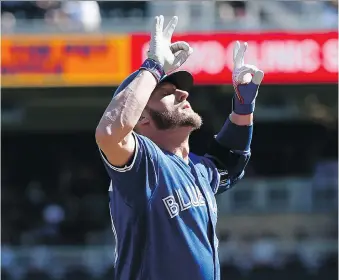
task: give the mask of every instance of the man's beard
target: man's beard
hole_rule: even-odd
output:
[[[202,120],[200,116],[196,113],[193,111],[191,111],[187,113],[181,113],[177,110],[170,112],[169,111],[161,112],[156,111],[148,107],[146,107],[146,109],[149,113],[156,126],[159,130],[163,130],[176,128],[183,127],[191,127],[193,131],[200,128],[202,124]]]

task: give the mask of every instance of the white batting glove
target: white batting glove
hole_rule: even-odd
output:
[[[233,51],[233,57],[234,67],[232,75],[233,81],[233,83],[240,84],[247,84],[251,82],[251,80],[254,84],[259,85],[262,81],[264,76],[264,72],[258,69],[256,66],[247,64],[244,63],[245,52],[246,52],[248,46],[247,42],[241,43],[238,41],[236,41]]]
[[[180,41],[173,43],[171,43],[172,36],[178,22],[178,17],[174,16],[168,24],[165,29],[163,29],[164,21],[164,17],[161,15],[155,18],[151,35],[150,48],[147,54],[148,58],[152,59],[156,61],[163,66],[165,73],[167,74],[175,70],[181,66],[193,52],[193,50],[187,42]]]
[[[238,114],[243,115],[247,115],[253,113],[255,108],[255,103],[258,92],[259,87],[264,77],[264,72],[253,65],[249,65],[244,63],[244,59],[248,44],[237,41],[235,44],[233,54],[234,69],[233,70],[232,77],[233,85],[235,90],[235,94],[233,100],[233,111]]]

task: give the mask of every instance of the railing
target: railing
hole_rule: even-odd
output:
[[[103,10],[103,14],[99,28],[94,31],[119,33],[126,32],[149,31],[149,27],[150,23],[153,19],[153,15],[162,14],[168,17],[174,15],[178,15],[180,19],[177,29],[183,31],[210,31],[233,30],[301,30],[310,29],[314,30],[325,29],[332,29],[337,30],[337,23],[335,9],[326,7],[325,1],[267,1],[258,0],[254,1],[246,1],[246,7],[241,16],[237,16],[232,6],[226,1],[156,1],[148,2],[146,10],[140,10],[140,15],[147,13],[149,18],[137,17],[131,12],[129,17],[123,17],[116,12],[120,9],[120,5],[110,7],[110,11]],[[79,32],[84,30],[76,28],[77,24],[68,23],[64,24],[63,20],[58,19],[58,25],[48,24],[43,20],[21,20],[18,14],[16,19],[14,16],[2,17],[5,23],[2,27],[11,27],[9,28],[2,28],[2,33],[7,31],[21,33]],[[132,5],[127,9],[133,9]],[[100,18],[97,22],[100,24]]]
[[[338,182],[337,178],[324,178],[320,179],[304,178],[260,179],[244,179],[239,181],[233,189],[229,190],[227,194],[218,197],[219,214],[236,213],[306,213],[337,212],[338,194]]]
[[[198,32],[221,31],[229,30],[234,31],[259,30],[265,31],[276,30],[315,30],[337,30],[337,28],[326,25],[323,21],[311,20],[307,18],[303,20],[300,18],[294,19],[292,24],[282,26],[277,22],[262,22],[259,20],[255,20],[249,14],[243,18],[236,18],[229,22],[221,22],[221,20],[213,18],[195,17],[187,21],[180,22],[177,28],[177,32]],[[30,20],[18,19],[13,27],[1,29],[4,34],[26,34],[49,33],[81,33],[86,31],[79,25],[76,29],[72,24],[66,25],[48,25],[44,20],[38,19]],[[148,32],[153,18],[116,18],[112,19],[102,19],[101,25],[95,30],[92,32],[107,33],[113,33],[117,34],[121,33],[138,32]],[[272,13],[272,18],[275,18]]]

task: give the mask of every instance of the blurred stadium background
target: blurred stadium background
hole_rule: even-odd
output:
[[[108,179],[98,154],[94,137],[95,127],[118,84],[142,63],[147,47],[149,26],[154,14],[179,15],[176,39],[186,39],[196,51],[184,67],[195,75],[196,85],[189,96],[194,107],[203,117],[205,125],[191,137],[192,151],[203,154],[208,138],[218,131],[231,109],[232,88],[231,83],[231,51],[234,40],[245,40],[250,43],[246,61],[258,65],[266,74],[257,103],[252,155],[245,178],[235,188],[218,198],[219,214],[220,259],[222,266],[222,279],[239,280],[305,280],[325,280],[337,279],[337,241],[338,217],[337,213],[338,139],[338,20],[337,1],[190,1],[64,1],[1,1],[1,19],[2,153],[1,180],[2,184],[1,279],[36,280],[48,279],[95,280],[112,280],[112,269],[114,244],[108,208]]]

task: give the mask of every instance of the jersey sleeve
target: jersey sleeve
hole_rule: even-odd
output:
[[[227,165],[232,170],[229,170],[216,158],[207,154],[204,156],[198,156],[194,155],[190,157],[198,164],[200,172],[209,182],[213,192],[216,195],[220,194],[228,190],[234,186],[238,181],[242,179],[245,173],[244,169],[248,160],[249,155],[236,155],[234,161],[231,161],[232,164]],[[237,171],[233,172],[233,169]]]
[[[131,161],[125,167],[116,167],[111,164],[106,157],[103,152],[99,149],[100,154],[107,172],[111,180],[110,189],[114,188],[129,206],[133,207],[139,205],[143,202],[147,202],[158,183],[159,160],[158,159],[159,156],[158,149],[152,141],[146,137],[133,133],[133,136],[136,142],[134,154]]]
[[[218,171],[220,178],[219,183],[216,189],[215,194],[220,194],[228,190],[234,186],[240,180],[244,177],[245,171],[246,166],[250,158],[251,153],[249,152],[233,151],[229,150],[222,156],[222,152],[221,155],[215,156],[207,154],[203,157],[210,159],[209,160],[214,163]]]

